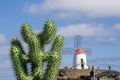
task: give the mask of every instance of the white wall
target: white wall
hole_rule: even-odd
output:
[[[78,69],[82,69],[81,66],[81,59],[83,59],[84,67],[84,69],[88,69],[86,57],[86,54],[78,54],[74,56],[74,61],[75,59],[74,64],[75,65],[74,68]]]

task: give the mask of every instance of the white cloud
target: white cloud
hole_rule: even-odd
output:
[[[67,17],[66,16],[68,17],[68,15],[74,16],[79,15],[77,16],[81,15],[79,16],[86,15],[88,17],[107,17],[111,16],[120,17],[120,4],[119,6],[120,0],[45,0],[41,3],[36,4],[32,4],[26,7],[25,10],[26,10],[30,13],[42,13],[47,14],[45,13],[50,13],[54,12],[53,16],[54,15],[59,15],[63,17]],[[57,12],[59,13],[56,13]]]
[[[11,62],[9,59],[4,59],[0,61],[0,75],[1,73],[0,77],[1,75],[0,80],[15,80],[14,74]]]
[[[115,35],[117,34],[113,31],[111,30],[113,29],[107,28],[102,24],[88,23],[83,23],[81,24],[74,24],[62,27],[61,26],[58,30],[58,34],[60,34],[64,36],[65,37],[71,37],[75,35],[90,36],[110,36]]]
[[[120,23],[118,23],[113,26],[113,30],[118,31],[119,33],[120,29]]]
[[[6,41],[6,37],[2,34],[0,34],[0,44],[5,42]]]
[[[0,46],[0,56],[7,55],[9,55],[9,46],[7,45],[2,45],[4,46]]]
[[[97,38],[97,41],[110,42],[114,42],[118,41],[118,39],[113,37],[111,37],[105,40],[104,38]]]
[[[103,45],[108,44],[106,45],[114,43],[115,44],[117,42],[119,42],[119,39],[115,37],[99,37],[95,38],[93,41],[88,42],[91,43],[103,44],[101,45],[105,44]]]
[[[76,35],[81,35],[85,37],[85,36],[88,37],[94,37],[85,43],[91,44],[95,44],[106,45],[117,45],[119,44],[115,42],[119,42],[120,40],[118,36],[119,36],[120,32],[120,23],[115,24],[108,27],[107,26],[103,24],[89,23],[82,23],[80,24],[73,24],[61,27],[58,28],[58,30],[57,34],[63,35],[65,38],[72,37],[74,37]]]
[[[0,61],[0,69],[6,69],[11,68],[11,61],[8,59],[4,59],[6,60]]]

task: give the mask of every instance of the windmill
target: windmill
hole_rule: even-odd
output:
[[[82,42],[82,36],[80,35],[75,35],[74,38],[74,48],[63,48],[62,51],[63,56],[64,55],[68,54],[66,55],[70,55],[72,52],[73,56],[73,68],[76,69],[88,69],[87,63],[86,54],[90,53],[89,54],[92,52],[90,48],[81,48]]]

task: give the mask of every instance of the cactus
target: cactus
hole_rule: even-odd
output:
[[[10,54],[13,65],[14,70],[16,75],[17,80],[56,80],[59,69],[61,58],[60,51],[62,47],[64,39],[63,36],[59,35],[54,39],[56,32],[56,27],[53,21],[50,18],[45,24],[42,32],[38,34],[33,33],[31,28],[30,25],[27,24],[23,24],[21,30],[21,34],[24,41],[28,44],[29,48],[29,53],[27,53],[25,52],[19,39],[17,38],[13,38],[11,42],[11,47],[10,52],[11,52]],[[53,45],[51,47],[49,51],[45,51],[45,45],[49,43],[53,41]],[[31,72],[29,75],[27,67],[27,63],[31,63]],[[45,72],[44,71],[43,65],[46,61],[47,63],[47,68]]]

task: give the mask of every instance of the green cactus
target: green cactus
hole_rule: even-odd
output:
[[[56,27],[53,21],[52,20],[48,20],[45,24],[42,32],[38,34],[33,33],[31,28],[30,25],[26,24],[23,24],[21,30],[21,34],[23,39],[29,46],[29,53],[26,53],[22,47],[22,45],[18,38],[14,38],[11,42],[11,47],[10,54],[13,65],[13,67],[15,71],[17,80],[56,80],[60,64],[61,58],[60,51],[62,47],[63,43],[64,40],[62,36],[58,35],[54,40],[55,33],[56,35]],[[50,43],[54,39],[53,43],[50,50],[46,52],[44,49],[45,49],[45,45]],[[28,73],[27,64],[27,63],[31,63],[31,74]],[[43,67],[44,67],[43,65],[46,61],[47,63],[47,68],[45,72],[44,73]]]

